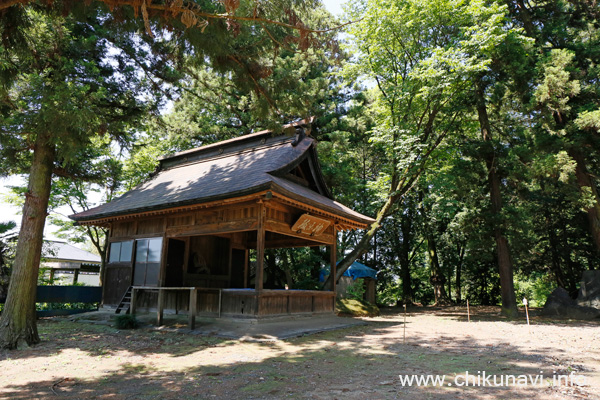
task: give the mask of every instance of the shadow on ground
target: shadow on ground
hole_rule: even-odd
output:
[[[438,335],[432,338],[411,336],[403,343],[402,316],[388,310],[382,319],[368,321],[368,325],[358,326],[281,341],[242,344],[237,341],[166,331],[146,330],[119,332],[109,327],[50,321],[40,324],[47,342],[30,352],[36,357],[50,356],[66,348],[78,348],[92,355],[110,354],[127,351],[148,357],[160,354],[176,357],[194,357],[198,365],[178,368],[175,362],[172,371],[156,369],[151,362],[135,363],[122,362],[118,369],[90,379],[72,379],[69,370],[62,371],[59,379],[38,381],[23,385],[4,385],[0,398],[21,399],[42,398],[89,399],[154,399],[221,398],[236,399],[269,398],[366,399],[424,398],[431,399],[593,398],[587,387],[571,386],[483,387],[479,386],[457,387],[453,379],[469,370],[474,375],[483,370],[488,374],[539,375],[541,367],[562,365],[560,360],[542,349],[525,351],[511,343],[511,338],[494,345],[475,337],[452,335]],[[448,379],[443,386],[402,386],[398,375],[445,374]],[[462,318],[450,310],[426,311],[441,318]],[[230,362],[222,360],[225,349],[237,356]],[[584,371],[586,367],[572,365],[562,366],[568,369]],[[18,358],[20,352],[10,352],[9,357]],[[411,318],[417,316],[416,309],[409,312]]]

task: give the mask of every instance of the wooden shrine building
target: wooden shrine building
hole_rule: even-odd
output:
[[[295,314],[333,313],[335,305],[335,283],[333,291],[263,290],[264,249],[269,248],[327,246],[332,248],[331,265],[335,267],[336,241],[338,231],[367,227],[373,220],[334,201],[321,173],[317,157],[315,140],[304,134],[304,127],[295,124],[285,127],[286,134],[277,137],[268,131],[256,133],[178,153],[161,159],[158,168],[146,182],[110,202],[69,217],[82,225],[95,225],[109,228],[109,254],[104,274],[103,301],[105,306],[118,306],[128,303],[128,292],[132,292],[131,308],[158,308],[160,320],[163,308],[187,311],[192,323],[197,314],[255,318]],[[255,254],[256,264],[250,269],[249,250]]]

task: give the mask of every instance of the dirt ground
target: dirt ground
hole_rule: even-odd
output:
[[[62,317],[40,321],[39,326],[42,343],[35,347],[0,353],[0,399],[157,399],[220,398],[231,399],[276,398],[339,399],[517,399],[600,399],[600,322],[556,321],[533,317],[530,329],[523,320],[509,321],[500,318],[498,308],[474,308],[471,322],[467,321],[464,308],[413,308],[407,314],[405,343],[402,310],[385,310],[380,317],[366,318],[367,324],[290,339],[257,342],[232,340],[177,331],[146,328],[121,332],[110,326],[70,321]],[[402,384],[400,375],[446,375],[444,385],[410,386]],[[470,374],[469,386],[465,386],[466,371]]]

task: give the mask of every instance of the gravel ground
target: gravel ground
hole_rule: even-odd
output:
[[[562,321],[543,319],[533,315],[531,328],[522,319],[511,321],[501,318],[496,307],[472,307],[472,320],[468,322],[463,308],[410,308],[406,321],[406,340],[402,312],[396,309],[385,310],[380,317],[363,319],[366,324],[284,340],[250,341],[187,333],[183,330],[147,328],[122,332],[106,325],[70,321],[64,318],[42,320],[38,325],[43,342],[32,348],[0,352],[0,398],[13,399],[167,399],[210,398],[243,399],[263,398],[342,399],[499,399],[600,399],[600,322]],[[441,386],[430,382],[425,386],[403,384],[402,379],[413,375],[438,375],[446,378]]]

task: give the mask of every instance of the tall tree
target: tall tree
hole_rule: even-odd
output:
[[[337,280],[354,260],[364,252],[383,220],[389,215],[395,205],[415,185],[431,154],[449,133],[454,131],[469,111],[467,104],[475,76],[489,71],[490,57],[486,51],[496,46],[505,36],[503,29],[504,10],[496,4],[486,5],[480,1],[429,1],[410,0],[401,2],[379,1],[358,2],[353,5],[353,16],[365,15],[361,22],[351,28],[356,48],[356,62],[349,67],[348,72],[369,77],[374,80],[380,93],[378,126],[374,137],[387,143],[390,166],[386,178],[389,189],[387,200],[378,212],[376,222],[370,227],[354,250],[339,264]]]
[[[135,39],[129,35],[112,35],[105,29],[109,22],[101,12],[91,14],[85,22],[77,22],[70,18],[28,9],[23,15],[26,21],[19,28],[27,46],[15,48],[2,48],[3,62],[16,66],[19,72],[12,85],[3,87],[0,151],[5,160],[1,173],[28,172],[29,181],[23,209],[23,215],[7,299],[0,321],[0,348],[15,348],[22,339],[30,345],[39,342],[36,324],[35,295],[44,229],[53,176],[86,176],[92,180],[95,163],[89,142],[99,136],[125,141],[131,133],[129,124],[137,122],[150,108],[149,97],[142,99],[141,93],[148,90],[149,82],[132,67],[132,61],[120,51],[119,45],[131,47]],[[106,140],[105,145],[110,146],[111,140]]]
[[[488,182],[494,231],[494,236],[496,243],[496,252],[502,292],[502,305],[503,313],[511,317],[515,317],[517,313],[517,306],[514,286],[513,265],[507,237],[503,230],[502,212],[503,206],[501,188],[502,188],[501,177],[499,173],[498,158],[497,153],[494,148],[491,129],[486,102],[486,86],[483,82],[483,78],[479,78],[475,83],[475,99],[477,114],[480,126],[482,139],[484,143],[484,157],[488,173]]]
[[[260,80],[271,74],[267,54],[283,47],[307,49],[314,44],[316,31],[309,29],[291,7],[297,2],[287,1],[259,4],[252,2],[173,2],[166,5],[144,1],[140,3],[120,2],[76,2],[66,0],[58,2],[33,2],[25,7],[11,1],[12,7],[1,7],[0,24],[2,39],[4,98],[3,111],[6,116],[2,128],[5,132],[0,148],[8,157],[12,171],[29,169],[30,185],[24,207],[24,216],[10,294],[0,330],[0,347],[14,348],[22,338],[31,345],[39,340],[35,327],[33,276],[37,267],[52,174],[80,177],[78,173],[94,170],[92,160],[88,160],[91,138],[98,134],[116,138],[124,146],[133,135],[127,127],[149,111],[158,109],[157,96],[169,97],[171,87],[161,84],[181,78],[175,68],[186,54],[193,54],[197,64],[220,72],[235,71],[229,77],[235,84],[255,90],[276,109]],[[268,16],[279,16],[286,14],[290,23],[272,20]],[[29,303],[27,313],[19,314],[16,310]],[[212,24],[203,23],[202,16],[215,20]],[[305,10],[317,3],[301,2]],[[289,36],[290,29],[301,33],[299,37]],[[135,34],[141,26],[146,35]],[[19,150],[30,147],[31,154]],[[48,126],[47,121],[57,122]]]
[[[588,204],[585,208],[588,220],[588,226],[596,251],[600,253],[600,200],[599,183],[593,172],[598,168],[599,148],[598,132],[600,128],[600,112],[598,101],[600,95],[596,83],[600,72],[598,68],[600,56],[597,50],[600,43],[600,29],[597,22],[599,16],[597,4],[583,0],[568,2],[563,1],[551,2],[535,1],[526,4],[520,1],[507,1],[514,20],[522,25],[527,35],[535,41],[536,49],[535,53],[539,72],[534,83],[523,87],[533,99],[531,107],[524,110],[531,113],[539,135],[548,134],[554,136],[554,152],[565,151],[576,164],[575,181],[582,197],[589,199]]]

